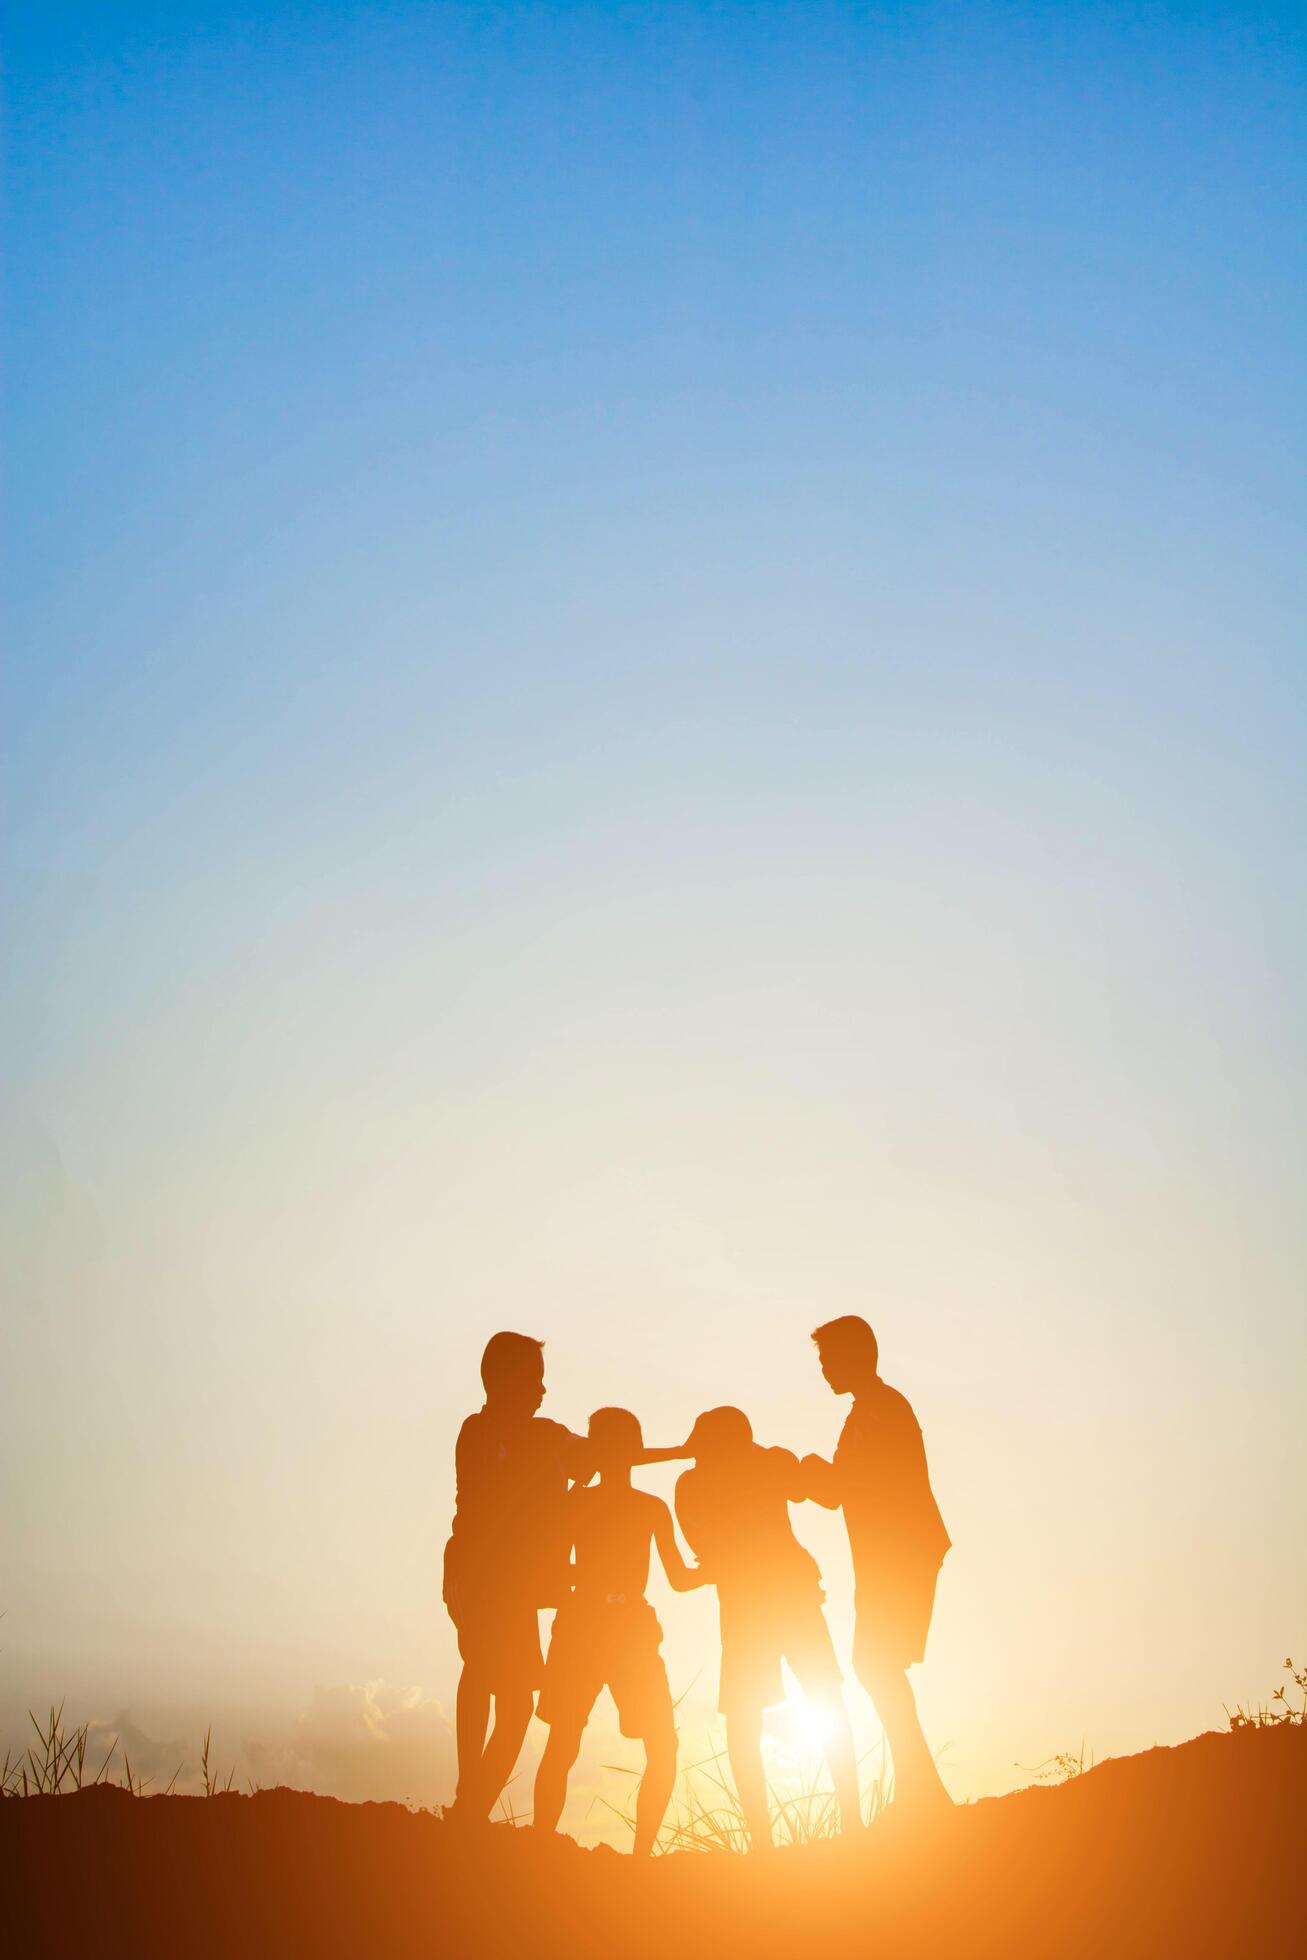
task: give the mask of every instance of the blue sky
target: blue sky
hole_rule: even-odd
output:
[[[203,1712],[237,1639],[249,1699],[379,1676],[447,1700],[452,1666],[418,1562],[443,1533],[449,1448],[488,1328],[521,1320],[550,1339],[562,1416],[645,1386],[650,1418],[673,1426],[743,1378],[782,1441],[827,1415],[819,1384],[795,1388],[809,1324],[869,1304],[959,1494],[971,1548],[935,1686],[970,1790],[1086,1728],[1058,1670],[1011,1643],[1013,1616],[1105,1655],[1098,1722],[1126,1747],[1201,1723],[1276,1663],[1304,1606],[1253,1531],[1215,1617],[1206,1576],[1250,1517],[1276,1513],[1300,1460],[1304,497],[1303,13],[1296,7],[1010,5],[59,7],[10,20],[6,66],[6,651],[2,687],[6,1259],[16,1347],[6,1414],[15,1696],[141,1696],[145,1673]],[[1168,1604],[1203,1632],[1179,1679],[1137,1671]],[[1013,1518],[1055,1453],[1057,1500],[1099,1549],[1063,1566],[1058,1514]],[[1134,1631],[1090,1610],[1126,1569],[1142,1601]],[[343,1534],[371,1605],[323,1574]],[[200,1518],[225,1582],[186,1560]],[[369,1454],[379,1407],[397,1411],[389,1453]],[[1129,1500],[1165,1465],[1156,1517]],[[174,1599],[164,1633],[140,1601]]]

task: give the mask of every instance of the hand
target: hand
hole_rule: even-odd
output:
[[[833,1489],[834,1467],[831,1462],[814,1453],[809,1453],[803,1457],[799,1465],[799,1484],[808,1494],[810,1498],[831,1507],[838,1502]]]

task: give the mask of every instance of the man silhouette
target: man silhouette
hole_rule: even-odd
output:
[[[589,1445],[562,1425],[536,1414],[544,1395],[543,1343],[520,1333],[499,1332],[488,1341],[480,1364],[486,1404],[462,1424],[456,1444],[456,1509],[444,1559],[444,1599],[457,1630],[462,1669],[456,1695],[457,1789],[451,1816],[464,1822],[485,1820],[507,1781],[522,1746],[543,1669],[538,1616],[540,1607],[559,1601],[566,1589],[562,1512],[569,1483],[590,1475]],[[486,1738],[493,1703],[494,1727]]]
[[[845,1831],[861,1823],[853,1740],[842,1696],[841,1676],[822,1606],[824,1596],[816,1563],[794,1536],[787,1506],[805,1494],[799,1463],[789,1451],[756,1446],[748,1419],[741,1410],[724,1406],[699,1416],[685,1448],[697,1461],[676,1483],[675,1504],[680,1527],[718,1593],[722,1647],[719,1704],[726,1723],[728,1756],[753,1850],[764,1851],[772,1844],[761,1744],[764,1711],[786,1699],[780,1661],[787,1661],[809,1703],[827,1718],[826,1753]]]
[[[460,1823],[484,1822],[511,1774],[529,1723],[544,1668],[539,1633],[539,1609],[562,1602],[568,1591],[568,1550],[564,1506],[570,1484],[586,1482],[594,1472],[589,1441],[537,1413],[545,1393],[542,1341],[507,1330],[491,1336],[480,1361],[486,1404],[463,1423],[456,1443],[456,1509],[444,1559],[443,1597],[457,1630],[462,1669],[456,1694],[457,1790],[449,1818]],[[684,1448],[639,1451],[640,1463],[664,1462],[687,1454]],[[494,1725],[486,1739],[493,1705]]]
[[[672,1700],[661,1653],[662,1629],[646,1598],[651,1548],[655,1546],[672,1589],[685,1592],[705,1582],[681,1557],[669,1508],[660,1498],[631,1488],[631,1468],[644,1454],[639,1420],[626,1409],[604,1408],[590,1417],[589,1439],[600,1482],[589,1488],[574,1488],[565,1499],[563,1535],[574,1555],[572,1592],[555,1615],[538,1714],[551,1730],[535,1783],[534,1820],[537,1830],[554,1832],[562,1812],[568,1774],[577,1757],[585,1726],[599,1692],[607,1684],[616,1703],[622,1735],[643,1740],[647,1761],[637,1800],[634,1853],[644,1857],[651,1852],[674,1785],[677,1749]]]
[[[883,1723],[894,1765],[896,1804],[916,1807],[949,1801],[923,1734],[907,1669],[924,1657],[939,1570],[950,1542],[931,1488],[922,1434],[909,1401],[880,1378],[876,1337],[865,1319],[847,1315],[819,1327],[813,1335],[823,1375],[834,1393],[854,1395],[832,1462],[810,1455],[802,1461],[803,1493],[829,1509],[843,1508],[855,1572],[855,1668]]]

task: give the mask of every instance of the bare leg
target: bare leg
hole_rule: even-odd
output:
[[[535,1779],[533,1816],[536,1831],[556,1832],[565,1801],[568,1776],[580,1750],[581,1730],[555,1726],[551,1727],[548,1741]]]
[[[726,1716],[727,1752],[741,1807],[750,1836],[751,1848],[756,1851],[771,1849],[771,1828],[761,1750],[762,1715],[760,1711],[734,1711]]]
[[[865,1662],[858,1671],[884,1727],[894,1765],[895,1803],[909,1804],[950,1802],[920,1725],[914,1694],[905,1669]]]
[[[652,1851],[674,1787],[677,1757],[677,1742],[675,1728],[669,1719],[666,1725],[645,1738],[646,1764],[637,1799],[634,1853],[637,1857],[648,1856]]]
[[[496,1694],[494,1726],[483,1753],[476,1795],[476,1815],[483,1817],[488,1816],[513,1771],[534,1709],[534,1696],[530,1688],[508,1694]]]
[[[456,1734],[458,1765],[456,1804],[468,1813],[474,1810],[480,1781],[482,1760],[491,1706],[491,1693],[483,1678],[473,1666],[465,1665],[460,1676],[456,1697]]]

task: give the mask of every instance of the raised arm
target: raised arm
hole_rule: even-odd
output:
[[[660,1500],[655,1500],[657,1504],[653,1528],[653,1538],[664,1570],[671,1586],[676,1592],[685,1592],[707,1584],[706,1576],[696,1566],[690,1566],[684,1558],[676,1538],[672,1516],[667,1506]]]

